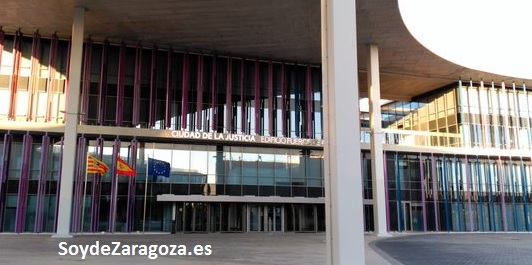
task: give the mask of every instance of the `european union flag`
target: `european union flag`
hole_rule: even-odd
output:
[[[163,176],[167,178],[171,177],[170,176],[170,163],[160,160],[149,158],[148,159],[148,175],[155,177],[159,176]]]

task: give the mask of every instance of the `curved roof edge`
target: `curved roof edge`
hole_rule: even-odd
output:
[[[438,1],[408,0],[398,0],[400,14],[407,29],[418,42],[433,53],[450,62],[472,69],[495,74],[527,79],[532,79],[532,71],[529,66],[532,56],[532,52],[528,46],[528,42],[521,37],[527,32],[526,11],[532,7],[532,3],[513,0],[501,2],[476,0],[462,1],[458,0]],[[501,14],[512,14],[511,18],[506,18]]]

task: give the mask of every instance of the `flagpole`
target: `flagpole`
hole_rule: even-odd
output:
[[[145,231],[145,227],[146,215],[146,211],[147,193],[148,175],[149,167],[148,169],[149,163],[149,153],[148,156],[148,161],[146,167],[145,184],[144,202],[143,217],[143,234]]]
[[[117,194],[119,182],[119,176],[118,174],[114,174],[114,176],[116,179],[116,184],[114,188],[114,192],[113,196],[114,198],[114,202],[112,216],[112,222],[111,233],[114,233],[116,229],[116,225],[117,203]],[[116,169],[116,166],[115,167]]]
[[[84,180],[84,189],[83,196],[82,207],[81,226],[80,231],[81,229],[81,233],[83,233],[84,222],[85,208],[85,201],[87,186],[88,172],[87,174],[88,160],[88,155],[86,155],[85,175]]]

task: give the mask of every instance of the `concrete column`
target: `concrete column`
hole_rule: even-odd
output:
[[[77,128],[79,120],[79,105],[82,62],[83,43],[84,37],[84,29],[85,7],[74,7],[74,13],[72,31],[72,36],[68,84],[67,103],[65,114],[66,121],[65,122],[64,145],[64,154],[76,154]],[[62,177],[59,198],[57,231],[54,237],[70,237],[72,197],[73,197],[73,184],[75,168],[75,156],[71,155],[64,155],[62,162]]]
[[[373,198],[374,215],[375,233],[379,236],[384,236],[388,234],[387,227],[385,188],[384,164],[383,153],[381,116],[380,95],[379,67],[378,48],[376,45],[370,44],[368,48],[367,75],[369,100],[371,147],[371,159]]]
[[[362,185],[360,165],[360,157],[361,153],[360,140],[359,97],[357,59],[356,20],[355,0],[322,0],[321,5],[323,85],[324,102],[324,131],[325,141],[324,148],[325,154],[324,161],[325,167],[327,246],[327,263],[337,265],[361,263],[365,260]]]

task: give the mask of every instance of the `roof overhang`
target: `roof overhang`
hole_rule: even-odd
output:
[[[228,0],[224,1],[206,0],[201,1],[191,0],[170,1],[166,0],[115,0],[111,1],[101,0],[84,1],[80,0],[3,0],[0,9],[0,24],[6,32],[13,32],[20,28],[26,35],[38,30],[43,35],[57,34],[67,38],[70,34],[74,6],[86,6],[85,34],[96,40],[107,39],[112,42],[140,43],[147,45],[171,46],[175,49],[194,50],[238,56],[317,64],[321,62],[320,0],[261,1],[257,0]],[[414,39],[403,24],[396,0],[357,0],[357,13],[358,63],[361,96],[366,95],[366,45],[370,43],[379,45],[382,99],[407,100],[415,96],[449,84],[458,80],[490,80],[532,84],[531,80],[520,80],[507,76],[496,75],[468,69],[445,60],[433,54]]]

